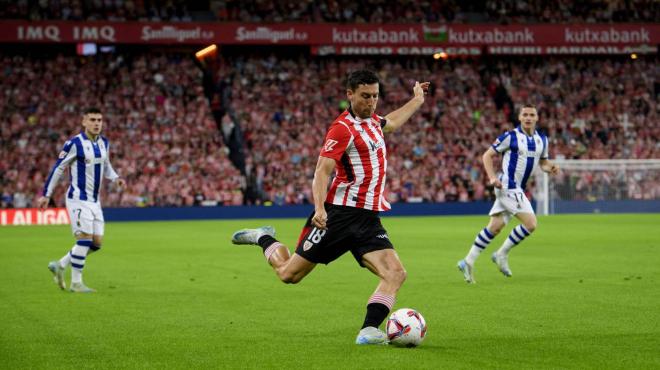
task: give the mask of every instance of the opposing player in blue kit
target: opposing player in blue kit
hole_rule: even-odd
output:
[[[537,220],[530,202],[524,192],[528,180],[534,169],[538,166],[547,173],[555,174],[559,171],[559,167],[548,160],[548,138],[535,130],[538,117],[536,106],[530,105],[522,105],[518,117],[521,124],[515,129],[502,134],[484,154],[482,158],[489,180],[489,184],[495,188],[496,200],[489,213],[490,221],[486,227],[478,233],[466,257],[458,262],[458,268],[463,274],[465,281],[469,283],[475,283],[474,272],[474,264],[479,255],[510,220],[515,216],[521,223],[513,229],[499,250],[492,254],[491,259],[505,276],[510,277],[512,273],[509,267],[508,258],[510,250],[534,232],[537,226]],[[498,177],[494,169],[493,158],[503,153],[502,172]]]
[[[66,289],[64,274],[66,267],[70,264],[72,269],[70,291],[78,293],[90,293],[96,291],[83,284],[82,273],[88,253],[100,250],[104,233],[104,219],[100,201],[100,194],[102,178],[115,182],[120,190],[125,186],[125,181],[119,177],[112,167],[109,159],[110,147],[108,139],[100,135],[103,128],[103,116],[100,110],[96,108],[89,108],[84,112],[82,120],[83,131],[66,142],[46,181],[42,195],[37,201],[38,207],[43,209],[47,207],[59,179],[68,167],[70,174],[70,184],[66,197],[66,207],[70,217],[72,229],[76,242],[72,248],[58,261],[49,262],[48,268],[53,274],[56,284],[62,289]]]

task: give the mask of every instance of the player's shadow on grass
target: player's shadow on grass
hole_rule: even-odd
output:
[[[413,351],[446,351],[454,349],[458,349],[458,347],[454,348],[449,346],[445,346],[434,344],[423,344],[417,347],[401,347],[389,344],[387,345],[364,345],[358,347],[371,349],[376,348],[381,348],[384,350],[390,350]]]
[[[451,347],[447,346],[443,346],[435,344],[421,344],[420,346],[416,347],[401,347],[393,345],[388,345],[387,347],[391,349],[398,350],[421,351],[445,351],[449,349],[451,349]]]

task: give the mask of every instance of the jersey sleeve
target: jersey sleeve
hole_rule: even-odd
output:
[[[353,139],[352,135],[348,127],[341,123],[332,126],[326,135],[323,146],[320,152],[320,156],[330,158],[339,161]]]
[[[542,140],[543,148],[541,154],[540,159],[549,159],[548,143],[548,139],[547,136],[541,136]]]
[[[75,159],[77,155],[76,144],[75,146],[71,140],[65,143],[61,151],[58,156],[58,159],[52,169],[48,177],[43,190],[42,195],[48,197],[52,196],[52,194],[60,178],[64,171]]]
[[[509,132],[505,132],[496,139],[492,145],[492,147],[496,152],[501,153],[505,152],[510,147],[511,143],[511,135]]]

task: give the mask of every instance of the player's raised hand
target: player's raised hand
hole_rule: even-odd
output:
[[[37,207],[42,210],[47,208],[50,200],[50,198],[45,196],[42,196],[37,199]]]
[[[424,99],[424,95],[427,93],[430,85],[430,82],[425,82],[419,83],[421,82],[416,81],[413,89],[414,95],[417,98]]]
[[[502,188],[502,184],[500,180],[497,178],[493,178],[489,179],[489,185],[494,187],[497,188],[501,189]]]
[[[327,213],[324,208],[319,210],[316,210],[314,215],[312,218],[312,224],[316,227],[323,230],[327,229],[326,223],[327,221]]]

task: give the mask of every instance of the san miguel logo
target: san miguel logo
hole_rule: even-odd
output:
[[[448,42],[448,33],[447,26],[443,25],[441,26],[434,27],[423,25],[423,37],[425,41],[432,42]]]

